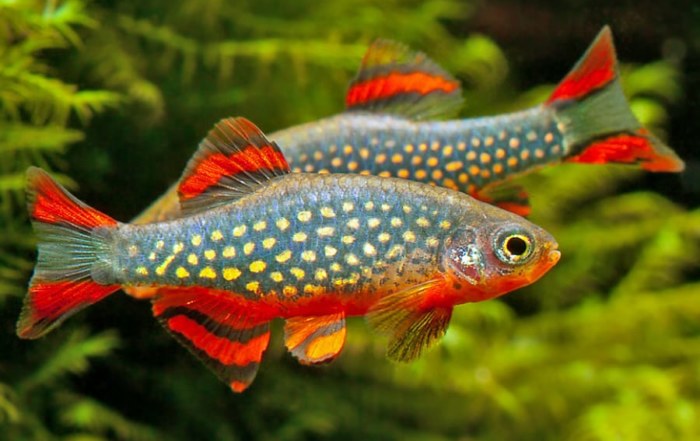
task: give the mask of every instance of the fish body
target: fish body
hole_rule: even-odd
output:
[[[508,182],[512,177],[563,161],[596,164],[613,163],[632,164],[649,171],[660,172],[681,171],[684,165],[674,152],[642,127],[631,112],[620,85],[617,62],[610,29],[605,27],[578,62],[560,83],[545,103],[520,112],[481,118],[435,121],[429,118],[453,113],[461,104],[461,89],[458,81],[423,54],[393,42],[377,41],[369,48],[358,73],[348,89],[345,113],[272,133],[269,137],[279,143],[294,172],[351,173],[398,177],[458,190],[522,215],[530,213],[525,190]],[[173,187],[134,221],[141,223],[178,217],[179,209],[175,195],[177,186]]]
[[[284,318],[286,347],[303,363],[312,364],[333,360],[341,350],[345,339],[345,317],[365,315],[373,327],[390,335],[389,356],[406,361],[417,357],[425,346],[445,333],[454,305],[490,299],[537,280],[559,260],[556,242],[546,231],[515,215],[458,192],[401,179],[339,174],[292,174],[277,146],[269,141],[250,123],[239,118],[219,122],[196,154],[180,182],[179,193],[186,217],[148,225],[122,224],[76,200],[39,169],[29,170],[29,210],[40,241],[38,262],[18,325],[18,334],[25,338],[39,338],[72,314],[123,287],[153,287],[153,313],[166,329],[236,391],[242,391],[252,382],[269,339],[269,321]]]

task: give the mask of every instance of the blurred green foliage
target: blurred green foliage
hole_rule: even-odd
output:
[[[533,219],[557,236],[564,258],[542,281],[505,299],[458,307],[445,340],[416,363],[395,366],[383,357],[384,341],[368,332],[362,320],[350,320],[347,346],[339,360],[322,368],[299,367],[283,349],[279,328],[252,389],[236,396],[156,326],[146,304],[115,297],[71,319],[62,328],[36,343],[17,340],[13,327],[32,264],[34,243],[23,209],[23,171],[30,163],[54,170],[66,185],[83,184],[81,196],[122,220],[134,215],[176,178],[199,138],[221,117],[243,114],[270,131],[340,112],[344,89],[369,41],[380,35],[423,49],[466,83],[464,116],[510,111],[541,103],[552,89],[551,84],[520,91],[505,52],[485,34],[457,37],[451,29],[469,20],[476,4],[451,0],[295,2],[258,1],[112,2],[14,0],[0,2],[0,374],[0,440],[367,439],[438,440],[688,440],[700,438],[700,285],[697,278],[700,255],[700,209],[681,207],[658,193],[632,190],[641,174],[626,168],[564,165],[524,178],[535,208]],[[623,67],[624,84],[638,118],[663,137],[669,117],[668,106],[684,96],[678,65],[662,60],[644,65]]]

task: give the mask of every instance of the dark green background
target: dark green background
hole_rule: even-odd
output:
[[[697,138],[700,102],[700,3],[682,2],[382,0],[295,1],[41,1],[18,0],[0,7],[0,440],[230,440],[375,439],[430,440],[700,440],[700,158]],[[464,82],[463,118],[519,110],[543,101],[605,23],[612,27],[622,67],[623,83],[636,116],[688,161],[685,174],[645,174],[626,167],[565,165],[548,169],[523,179],[534,204],[532,219],[556,235],[564,257],[539,283],[498,300],[459,307],[444,341],[415,363],[400,366],[383,358],[384,340],[369,333],[362,319],[350,320],[347,346],[338,361],[320,368],[301,367],[284,351],[278,322],[256,381],[246,393],[236,396],[169,337],[150,316],[149,304],[118,294],[68,320],[61,328],[40,341],[20,341],[13,332],[32,265],[35,244],[23,208],[23,171],[30,163],[49,168],[83,200],[122,221],[135,216],[176,179],[201,138],[219,118],[244,115],[268,132],[341,112],[345,89],[368,43],[377,37],[392,38],[424,51]]]

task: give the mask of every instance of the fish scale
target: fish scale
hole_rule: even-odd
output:
[[[559,260],[556,242],[546,231],[517,216],[453,190],[401,179],[343,174],[292,174],[277,145],[271,142],[250,122],[241,118],[224,120],[215,126],[190,162],[178,187],[185,218],[147,225],[122,224],[78,201],[39,169],[28,170],[28,207],[39,240],[38,261],[16,330],[22,338],[39,338],[77,311],[99,301],[122,287],[147,289],[139,297],[151,299],[153,314],[166,330],[236,392],[244,391],[252,382],[270,338],[270,321],[284,318],[285,347],[304,365],[328,362],[340,354],[346,337],[346,317],[364,315],[372,327],[389,335],[388,357],[409,362],[445,333],[454,305],[490,299],[537,280]]]
[[[274,295],[280,301],[294,301],[298,298],[330,293],[350,295],[370,290],[379,293],[401,289],[434,271],[443,242],[466,215],[465,207],[481,212],[467,198],[440,188],[421,188],[417,194],[414,187],[401,180],[368,180],[358,176],[343,177],[299,174],[272,183],[253,198],[244,198],[216,212],[187,218],[182,221],[142,226],[124,225],[114,239],[118,243],[114,269],[117,281],[126,285],[154,285],[187,286],[192,284],[234,292],[252,299]],[[461,203],[452,202],[455,197],[466,199]]]
[[[541,109],[520,112],[507,118],[497,117],[445,122],[413,122],[401,118],[363,114],[346,114],[319,121],[311,125],[298,127],[278,132],[275,138],[280,144],[299,146],[286,154],[293,172],[349,173],[372,174],[409,179],[471,193],[490,184],[532,168],[560,161],[570,153],[563,148],[563,134],[553,117],[545,118]]]

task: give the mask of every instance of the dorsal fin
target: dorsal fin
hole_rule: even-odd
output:
[[[618,73],[617,60],[613,43],[611,30],[609,26],[604,26],[590,46],[578,62],[559,84],[546,103],[547,104],[560,100],[580,99],[609,84],[617,78]]]
[[[254,191],[269,180],[289,172],[289,166],[278,146],[267,138],[253,123],[244,118],[227,118],[218,122],[202,142],[186,168],[178,188],[182,210],[185,215],[226,204]]]
[[[350,111],[366,111],[399,115],[414,119],[423,119],[448,115],[458,110],[462,102],[461,83],[453,77],[437,64],[421,52],[414,51],[399,43],[387,40],[377,40],[367,50],[358,73],[350,85],[346,97],[346,108]]]

